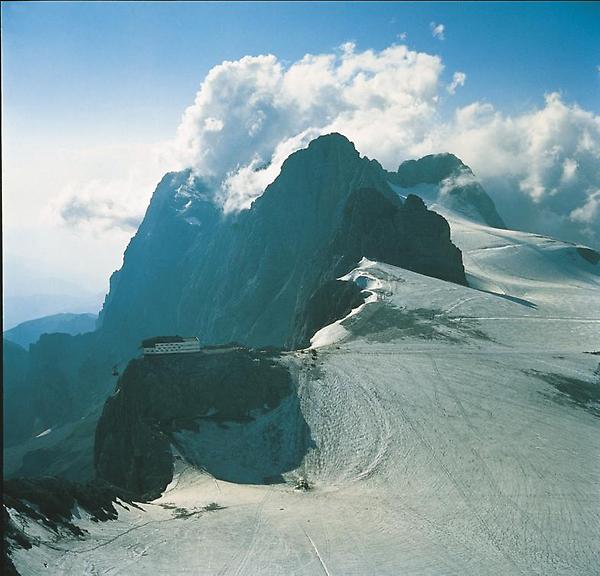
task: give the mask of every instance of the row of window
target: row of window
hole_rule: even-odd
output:
[[[195,346],[198,344],[196,343],[158,343],[160,344],[155,344],[155,347],[184,347]]]
[[[183,343],[156,343],[153,347],[149,348],[144,348],[144,353],[146,354],[170,352],[179,352],[177,351],[186,352],[199,351],[200,347],[198,342],[187,342]]]

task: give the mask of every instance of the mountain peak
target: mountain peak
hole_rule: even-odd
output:
[[[336,132],[322,135],[314,139],[308,144],[308,150],[321,151],[336,149],[359,157],[360,156],[353,143],[345,136]]]
[[[497,211],[493,201],[476,179],[471,169],[452,153],[444,153],[427,155],[417,160],[409,160],[402,163],[395,174],[391,175],[393,183],[403,188],[412,188],[423,184],[438,186],[438,192],[437,202],[465,215],[497,228],[505,228],[505,224]]]
[[[431,184],[438,184],[445,179],[460,172],[465,171],[471,172],[468,166],[463,163],[460,159],[453,154],[449,153],[427,155],[417,160],[409,160],[402,163],[398,168],[397,175],[399,185],[403,187],[411,187],[422,183]]]

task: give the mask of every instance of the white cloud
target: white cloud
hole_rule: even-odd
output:
[[[145,147],[130,154],[124,162],[124,151],[116,150],[93,158],[97,166],[91,177],[83,178],[81,169],[51,206],[53,219],[96,234],[111,228],[120,235],[128,234],[142,217],[152,192],[165,171],[189,166],[211,183],[226,212],[246,208],[276,177],[285,158],[320,134],[338,131],[349,137],[361,153],[378,160],[387,168],[394,171],[401,161],[434,152],[453,152],[469,165],[495,200],[508,225],[600,246],[600,117],[566,102],[556,93],[547,95],[543,106],[519,115],[503,115],[490,103],[476,102],[456,110],[452,118],[442,121],[439,110],[440,92],[453,92],[465,83],[466,74],[456,71],[449,83],[442,78],[444,65],[439,57],[395,45],[381,51],[359,50],[350,41],[331,54],[308,55],[286,66],[273,55],[249,56],[214,67],[205,78],[193,104],[185,111],[174,141],[169,146]],[[69,162],[79,167],[88,160],[83,158]],[[122,165],[115,169],[116,158]]]
[[[442,196],[446,196],[455,188],[469,185],[478,182],[477,177],[471,172],[463,168],[458,174],[454,174],[444,179],[440,184],[439,191]]]
[[[543,107],[515,116],[502,115],[491,104],[477,102],[457,110],[452,121],[432,129],[429,140],[425,144],[412,148],[416,155],[440,151],[451,151],[468,164],[493,196],[509,223],[524,229],[600,245],[600,212],[598,208],[600,183],[600,117],[575,105],[566,104],[557,92],[546,95]]]
[[[457,87],[464,86],[466,79],[466,74],[463,72],[454,72],[452,81],[447,87],[447,91],[451,94],[455,94]]]
[[[86,179],[79,173],[67,174],[62,188],[48,203],[42,215],[48,225],[64,224],[81,232],[88,232],[97,236],[113,228],[118,234],[135,232],[143,217],[153,190],[166,172],[171,169],[182,168],[169,154],[171,150],[167,143],[134,147],[115,147],[115,149],[79,150],[73,162],[86,162],[89,166]],[[114,161],[114,156],[127,155],[128,165],[117,166]],[[209,119],[204,129],[214,132],[218,125],[216,119]]]
[[[319,134],[340,131],[353,140],[359,150],[366,151],[395,169],[400,156],[405,156],[412,145],[424,139],[435,115],[443,66],[439,57],[410,50],[405,46],[393,45],[381,51],[357,51],[354,43],[346,42],[337,53],[308,55],[286,67],[274,55],[248,56],[234,62],[224,62],[211,70],[200,87],[193,104],[185,112],[177,133],[175,149],[180,160],[219,189],[225,211],[246,208],[277,175],[284,158]]]
[[[127,139],[130,126],[124,126],[117,146],[92,138],[70,140],[60,133],[42,138],[8,132],[3,149],[3,207],[4,261],[26,262],[31,270],[24,274],[11,265],[5,275],[5,291],[20,291],[23,284],[46,287],[43,277],[64,278],[94,292],[106,289],[110,272],[119,267],[134,226],[142,217],[154,189],[166,171],[191,166],[211,178],[226,211],[246,206],[276,177],[284,158],[319,134],[337,130],[351,138],[361,153],[380,160],[389,170],[395,170],[401,161],[433,152],[451,151],[472,167],[510,226],[600,247],[600,117],[562,100],[557,94],[551,94],[539,108],[512,116],[500,113],[490,102],[475,102],[459,109],[450,117],[441,117],[440,104],[455,78],[445,77],[441,58],[396,45],[381,51],[360,51],[351,41],[330,54],[311,55],[288,65],[271,56],[250,57],[216,66],[205,79],[194,104],[187,110],[174,143],[147,145],[149,137]]]
[[[285,158],[320,134],[337,131],[350,138],[361,153],[377,159],[388,169],[395,170],[402,160],[434,152],[451,151],[468,164],[494,197],[508,224],[561,237],[600,243],[596,190],[600,189],[600,118],[574,105],[565,104],[557,92],[547,95],[543,106],[519,115],[505,116],[490,103],[476,102],[456,110],[452,118],[444,122],[439,117],[440,91],[452,93],[466,82],[465,72],[455,72],[450,83],[442,83],[443,63],[439,57],[414,51],[398,44],[381,51],[360,51],[349,41],[333,54],[308,55],[286,67],[274,55],[248,56],[234,62],[225,62],[212,69],[201,86],[193,105],[186,110],[173,147],[181,165],[192,166],[196,173],[212,181],[226,212],[246,208],[276,177]]]
[[[134,203],[132,207],[131,195],[127,196],[125,187],[121,188],[118,183],[92,180],[79,187],[69,185],[65,190],[65,197],[60,198],[58,208],[60,217],[66,224],[100,232],[113,228],[118,228],[134,233],[142,219],[143,214]],[[124,192],[124,202],[117,202],[116,199]]]
[[[226,213],[246,207],[278,176],[281,166],[287,157],[298,149],[305,147],[320,134],[319,130],[309,129],[278,144],[269,163],[266,166],[259,156],[255,155],[249,163],[226,174],[219,191],[217,197]]]
[[[431,22],[430,25],[430,29],[433,37],[438,39],[440,40],[444,40],[445,38],[444,32],[446,27],[442,24],[436,24],[435,22]]]
[[[564,184],[571,182],[576,177],[576,173],[578,165],[577,161],[571,158],[566,158],[563,163],[562,170],[561,183]]]
[[[340,49],[344,54],[348,54],[354,52],[356,45],[354,42],[349,41],[340,45]]]
[[[204,129],[208,132],[219,132],[223,129],[224,125],[222,120],[215,118],[209,117],[205,119],[204,125]]]
[[[598,221],[598,218],[600,210],[600,190],[597,190],[589,195],[584,205],[573,210],[569,215],[570,219],[575,222],[580,222],[586,224],[591,224]]]

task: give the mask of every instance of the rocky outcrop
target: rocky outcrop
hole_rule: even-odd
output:
[[[433,184],[438,184],[449,177],[470,169],[458,158],[452,154],[447,153],[445,154],[438,154],[428,155],[418,159],[407,160],[399,166],[396,176],[396,183],[405,188],[410,188],[422,183]]]
[[[364,303],[365,298],[360,288],[353,282],[335,279],[326,282],[316,290],[310,298],[303,312],[297,319],[297,325],[294,336],[295,340],[294,348],[304,348],[309,346],[311,337],[320,329],[346,316],[355,308]]]
[[[118,497],[127,503],[129,497],[124,491],[120,491],[105,483],[96,481],[85,484],[81,484],[54,477],[44,477],[42,478],[18,478],[5,481],[3,487],[4,506],[26,515],[35,520],[39,520],[50,528],[56,530],[61,525],[68,525],[70,530],[76,535],[82,535],[81,528],[70,525],[75,505],[79,505],[84,510],[90,514],[92,521],[104,521],[114,519],[118,516],[115,504]]]
[[[22,347],[3,338],[3,438],[4,446],[9,446],[24,439],[30,434],[32,426],[32,415],[28,413],[28,388],[27,376],[28,366],[28,353]]]
[[[364,256],[371,260],[380,261],[444,280],[466,285],[466,281],[461,252],[450,240],[450,228],[446,220],[438,214],[427,209],[422,199],[414,195],[409,195],[403,203],[395,196],[385,196],[372,189],[358,189],[350,197],[345,208],[343,222],[332,244],[331,251],[335,267],[335,274],[344,274]]]
[[[10,557],[11,552],[18,548],[30,549],[34,545],[39,545],[18,521],[13,520],[8,510],[30,521],[38,523],[55,532],[57,536],[67,534],[71,537],[83,537],[86,531],[73,522],[74,516],[77,507],[89,514],[91,520],[96,522],[117,519],[117,507],[136,506],[130,500],[128,495],[112,486],[97,481],[84,484],[73,483],[60,478],[48,477],[31,479],[21,478],[5,480],[3,484],[3,574],[18,574]]]
[[[5,446],[28,440],[47,430],[79,419],[105,400],[114,383],[111,373],[113,355],[99,344],[96,333],[73,336],[68,334],[57,333],[42,335],[38,341],[30,346],[29,353],[4,340],[5,423]]]
[[[384,262],[430,276],[465,285],[466,281],[460,250],[453,245],[450,239],[450,229],[446,220],[436,213],[428,210],[421,198],[410,194],[403,203],[397,196],[381,192],[373,188],[359,188],[352,193],[346,203],[337,235],[319,252],[317,257],[328,263],[322,268],[329,273],[322,276],[327,280],[315,291],[297,316],[297,325],[291,347],[304,347],[308,345],[311,337],[318,329],[343,317],[365,300],[360,294],[360,289],[353,284],[334,280],[354,267],[363,256],[371,260]]]
[[[107,401],[96,431],[95,452],[95,466],[98,477],[134,494],[139,498],[156,497],[167,485],[173,477],[173,456],[171,446],[179,447],[181,452],[198,453],[180,435],[186,431],[194,433],[194,444],[206,442],[201,432],[206,421],[222,428],[223,436],[227,436],[227,427],[235,423],[251,423],[273,413],[288,398],[295,398],[294,386],[288,370],[269,353],[242,349],[213,348],[198,353],[154,356],[132,360],[119,381],[116,391]],[[281,445],[281,439],[291,424],[294,435],[298,430],[297,452],[279,454],[280,472],[298,464],[304,444],[305,426],[292,424],[288,410],[285,421],[270,421],[269,435],[265,435],[261,451],[270,451],[269,442]],[[239,470],[233,445],[224,441],[220,460],[227,461],[235,481],[244,481],[235,475]],[[211,461],[203,462],[194,458],[194,464],[211,470]],[[260,454],[258,450],[249,457],[257,460]],[[296,419],[303,421],[298,407]]]
[[[591,264],[595,265],[600,262],[600,253],[588,247],[581,246],[577,246],[576,249],[577,253],[585,260]]]

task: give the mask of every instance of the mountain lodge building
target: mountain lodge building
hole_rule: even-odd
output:
[[[141,346],[144,356],[149,355],[166,354],[200,352],[200,343],[198,337],[164,336],[156,336],[158,337],[149,338],[142,341]]]

